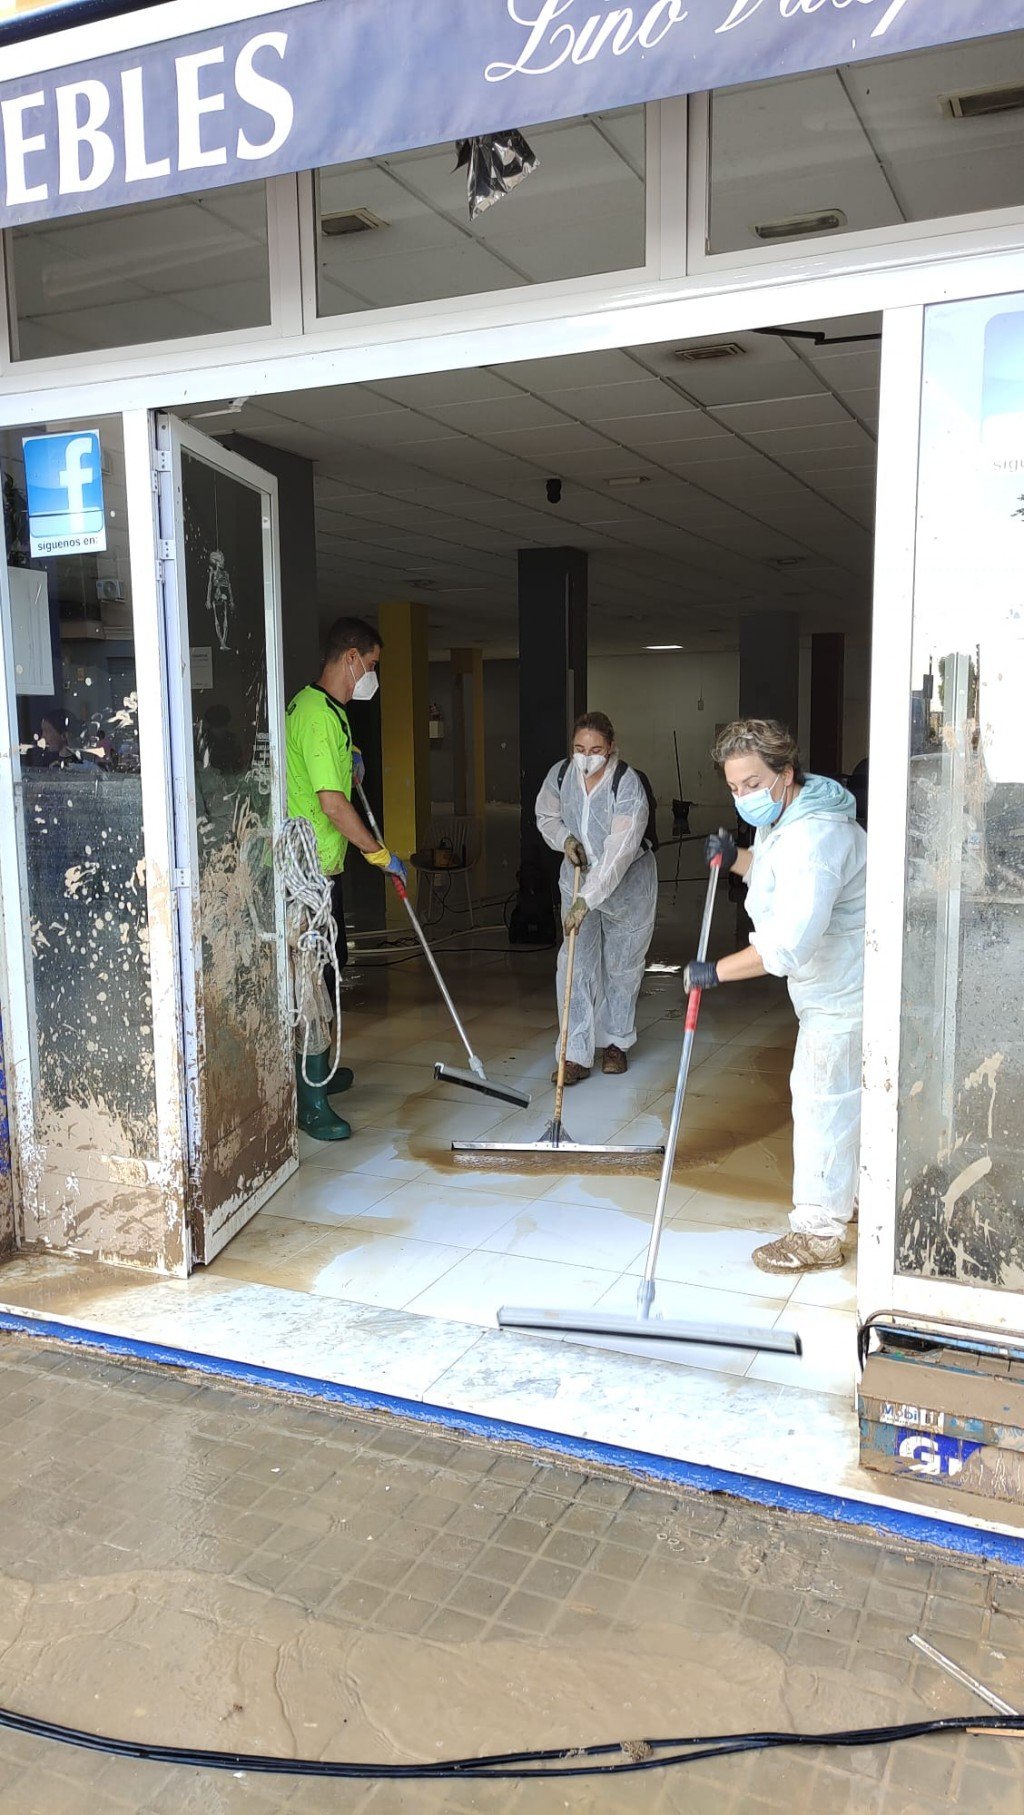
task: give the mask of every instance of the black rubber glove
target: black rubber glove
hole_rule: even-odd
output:
[[[718,833],[713,833],[707,838],[704,848],[705,861],[710,866],[714,858],[720,856],[722,872],[730,872],[737,859],[738,847],[734,836],[724,828],[719,828]]]
[[[698,989],[705,990],[719,986],[719,980],[716,963],[694,959],[686,965],[683,975],[684,990],[688,993]]]

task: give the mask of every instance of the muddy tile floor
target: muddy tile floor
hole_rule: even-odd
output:
[[[862,1534],[709,1496],[674,1494],[475,1439],[109,1360],[28,1338],[0,1343],[0,1699],[5,1707],[142,1741],[391,1762],[536,1746],[630,1741],[647,1734],[865,1725],[986,1710],[907,1644],[916,1630],[1014,1705],[1024,1701],[1024,1576],[921,1549],[892,1550]],[[0,1729],[0,1808],[28,1815],[250,1811],[687,1811],[687,1815],[753,1815],[774,1810],[903,1815],[957,1808],[979,1815],[1019,1815],[1024,1755],[1019,1741],[957,1736],[849,1751],[755,1754],[616,1780],[513,1784],[348,1783],[222,1773],[102,1757]]]

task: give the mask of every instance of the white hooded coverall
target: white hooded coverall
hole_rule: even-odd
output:
[[[622,764],[613,799],[613,784],[619,759],[612,755],[595,788],[588,793],[585,780],[571,760],[559,785],[560,762],[551,767],[536,801],[537,826],[547,845],[561,852],[569,835],[580,839],[589,858],[579,891],[589,908],[577,934],[566,1059],[588,1068],[594,1064],[595,1049],[613,1045],[625,1052],[636,1044],[635,1011],[657,910],[657,866],[653,853],[643,848],[648,816],[647,795],[635,771]],[[559,876],[563,920],[572,901],[575,868],[566,857]],[[556,987],[561,1016],[568,949],[563,944],[558,958]]]
[[[822,1236],[840,1236],[851,1219],[857,1196],[859,1171],[866,850],[866,834],[856,822],[854,797],[836,781],[811,775],[775,826],[758,830],[747,875],[747,911],[756,928],[750,940],[769,974],[786,977],[799,1027],[791,1079],[794,1161],[792,1230]]]

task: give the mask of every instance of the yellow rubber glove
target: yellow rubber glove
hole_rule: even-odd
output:
[[[381,846],[377,851],[364,854],[368,863],[383,870],[395,877],[402,883],[403,887],[407,885],[408,879],[405,865],[385,847]]]

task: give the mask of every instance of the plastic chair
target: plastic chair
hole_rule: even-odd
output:
[[[482,831],[478,821],[469,816],[449,816],[431,820],[419,842],[419,849],[411,855],[410,862],[418,877],[421,917],[424,917],[424,894],[429,907],[435,898],[442,914],[449,890],[440,888],[443,880],[460,875],[464,881],[469,922],[471,926],[475,924],[471,882],[471,873],[480,860],[482,852]]]

